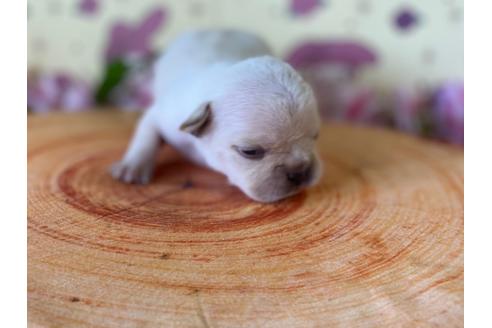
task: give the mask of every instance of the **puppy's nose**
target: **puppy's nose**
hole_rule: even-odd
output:
[[[300,167],[290,170],[286,173],[287,179],[289,182],[295,186],[299,186],[309,181],[311,177],[312,173],[312,166],[313,165],[309,164],[308,165],[304,165]]]

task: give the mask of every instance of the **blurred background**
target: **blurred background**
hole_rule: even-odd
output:
[[[30,0],[28,4],[27,22],[28,74],[27,80],[29,112],[38,114],[56,111],[73,112],[114,107],[122,110],[143,111],[152,101],[152,61],[161,53],[165,52],[166,45],[183,31],[194,28],[233,27],[253,32],[263,37],[271,46],[275,54],[297,68],[312,85],[317,97],[323,119],[386,126],[414,134],[456,144],[463,145],[464,92],[463,77],[463,0],[451,0],[244,0]]]

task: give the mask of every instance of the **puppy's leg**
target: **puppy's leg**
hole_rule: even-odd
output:
[[[160,135],[150,108],[140,120],[126,152],[122,160],[112,165],[111,170],[111,174],[114,178],[126,183],[148,184],[152,176],[155,163],[156,157],[161,141]]]

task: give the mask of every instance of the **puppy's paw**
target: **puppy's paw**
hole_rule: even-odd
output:
[[[111,166],[110,171],[111,174],[114,179],[121,181],[125,183],[136,184],[148,184],[152,178],[153,172],[153,163],[136,163],[125,161],[122,161],[115,163]]]

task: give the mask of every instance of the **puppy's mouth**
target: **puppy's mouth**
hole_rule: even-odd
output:
[[[269,203],[278,201],[292,196],[311,186],[315,185],[321,177],[322,171],[319,160],[315,159],[310,165],[295,169],[287,170],[285,166],[279,165],[274,168],[271,175],[267,176],[264,180],[260,181],[253,185],[250,185],[245,188],[239,187],[251,198],[258,202]]]
[[[272,203],[286,199],[295,195],[305,189],[306,188],[296,188],[298,189],[287,191],[289,192],[275,193],[271,193],[264,195],[258,196],[260,195],[249,195],[249,197],[256,201],[264,203]]]
[[[276,182],[266,182],[255,191],[256,192],[251,193],[245,192],[248,196],[256,201],[266,203],[270,203],[278,201],[295,195],[315,183],[312,178],[308,181],[304,181],[301,183],[292,184],[291,182],[287,182],[283,181],[275,183]]]

